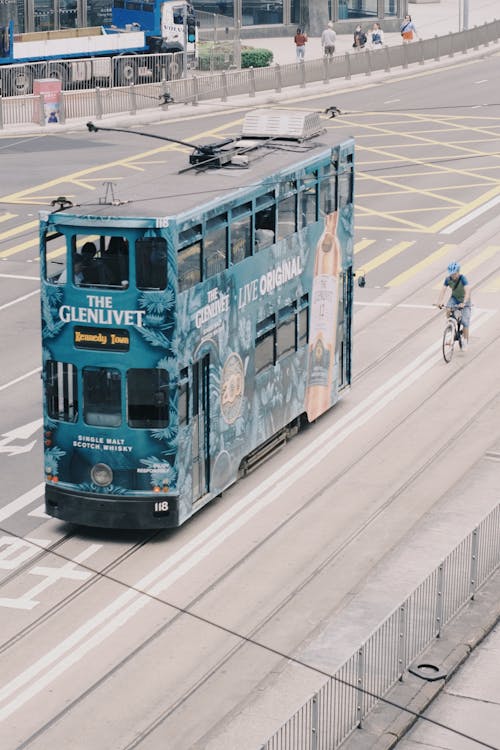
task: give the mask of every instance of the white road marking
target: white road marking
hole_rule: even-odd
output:
[[[37,294],[39,294],[40,290],[38,289],[21,297],[15,299],[11,301],[0,306],[0,311],[19,303]]]
[[[6,274],[0,273],[0,278],[28,280],[40,281],[40,277],[38,276],[32,277],[34,276],[30,276],[11,274]]]
[[[476,218],[500,203],[500,195],[499,195],[475,209],[471,212],[439,232],[442,234],[450,234]]]
[[[3,385],[0,385],[0,391],[1,391],[11,386],[16,384],[29,377],[40,372],[42,367],[38,367],[34,369]]]
[[[0,523],[32,503],[44,495],[44,491],[45,483],[41,483],[16,499],[4,507],[0,509]]]
[[[439,339],[371,394],[305,447],[300,454],[282,466],[245,497],[224,513],[213,523],[135,584],[134,589],[126,590],[107,606],[84,623],[64,640],[0,688],[0,701],[5,702],[0,712],[0,722],[6,719],[127,622],[151,600],[146,594],[139,594],[135,589],[157,596],[163,593],[175,582],[204,559],[231,535],[279,497],[291,486],[297,484],[331,453],[333,449],[373,417],[436,364],[435,356],[442,346]],[[475,330],[492,317],[495,312],[481,313],[474,323]]]

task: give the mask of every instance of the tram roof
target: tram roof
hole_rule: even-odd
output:
[[[63,216],[96,219],[122,219],[172,217],[217,208],[217,204],[223,204],[227,199],[251,193],[252,188],[261,188],[266,181],[275,182],[275,176],[301,164],[305,166],[322,153],[351,139],[337,127],[333,129],[326,128],[315,137],[300,142],[282,139],[267,139],[267,143],[249,154],[250,160],[247,168],[238,168],[230,165],[219,168],[193,168],[183,172],[188,167],[191,149],[175,144],[166,144],[158,149],[154,155],[149,150],[142,163],[140,158],[132,158],[129,163],[132,167],[125,166],[119,180],[114,181],[106,196],[105,181],[98,200],[71,207],[53,217],[53,221],[65,223]]]

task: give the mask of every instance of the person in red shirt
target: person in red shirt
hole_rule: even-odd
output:
[[[305,53],[305,45],[308,40],[307,34],[303,33],[302,28],[297,28],[297,31],[295,35],[294,40],[296,47],[296,53],[298,61],[303,61]]]

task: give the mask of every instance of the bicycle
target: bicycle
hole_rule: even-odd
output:
[[[448,308],[450,312],[443,334],[442,349],[443,357],[446,363],[451,362],[454,350],[455,342],[457,342],[461,350],[463,345],[462,307],[455,305]]]

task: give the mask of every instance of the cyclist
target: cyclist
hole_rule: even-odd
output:
[[[469,338],[469,329],[471,309],[470,296],[470,286],[465,276],[460,273],[460,263],[453,261],[448,266],[448,274],[444,280],[443,286],[438,297],[437,306],[442,309],[447,288],[450,288],[451,294],[446,304],[448,317],[451,313],[451,308],[457,306],[462,310],[462,319],[463,337],[462,341],[463,347],[467,346]]]

